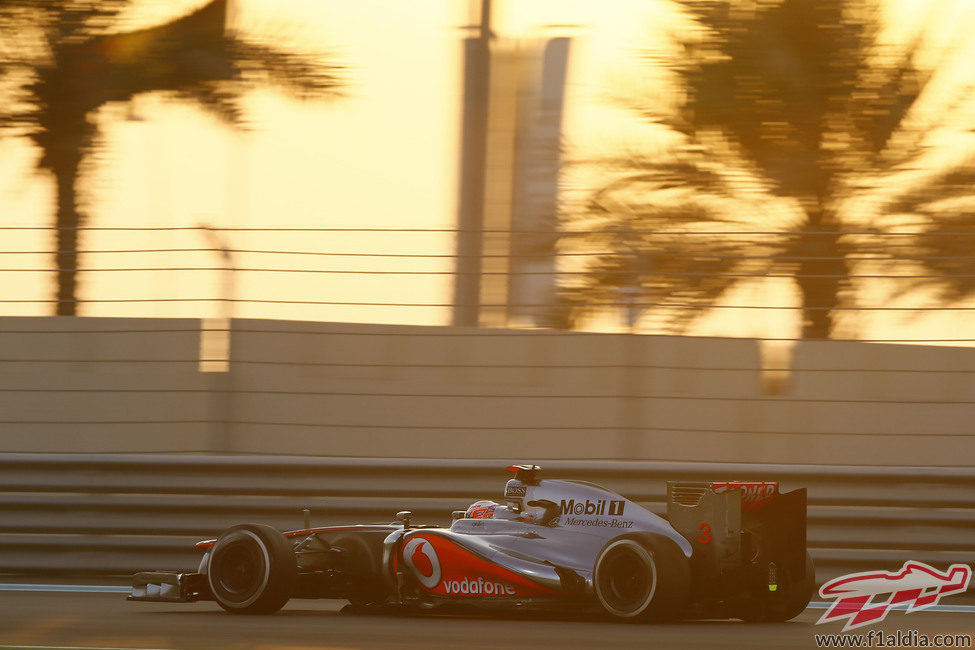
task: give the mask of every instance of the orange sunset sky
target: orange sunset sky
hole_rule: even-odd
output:
[[[249,132],[233,131],[192,105],[175,102],[162,95],[140,96],[131,107],[109,106],[97,116],[106,138],[85,175],[85,209],[92,227],[185,227],[189,230],[153,232],[87,232],[81,250],[185,248],[209,248],[211,243],[197,225],[246,228],[452,228],[456,218],[461,96],[461,26],[469,21],[470,6],[461,0],[232,0],[233,27],[257,34],[283,30],[291,43],[321,52],[343,68],[342,95],[326,102],[302,103],[265,90],[248,97]],[[496,3],[495,25],[499,36],[509,38],[566,35],[573,37],[563,130],[569,158],[605,154],[625,142],[642,141],[649,150],[662,145],[659,130],[642,124],[612,102],[616,89],[638,72],[637,48],[667,47],[660,35],[681,21],[665,0],[507,0]],[[236,267],[301,269],[445,272],[426,275],[236,272],[236,298],[308,301],[446,303],[450,301],[453,237],[450,233],[303,233],[227,232],[223,242],[232,249],[440,255],[434,258],[405,258],[236,254]],[[41,226],[53,223],[52,181],[32,170],[38,154],[25,139],[0,139],[0,226]],[[81,299],[221,297],[220,271],[91,271],[81,275]],[[237,303],[234,316],[418,324],[448,324],[448,307],[386,307]],[[862,314],[856,324],[859,337],[952,337],[974,329],[970,311],[905,320],[902,315]],[[973,5],[962,0],[899,0],[889,4],[891,39],[909,36],[925,6],[937,3],[939,14],[930,39],[932,56],[960,25],[972,25]],[[798,323],[793,311],[738,312],[720,310],[697,325],[696,334],[771,337],[797,335]],[[54,277],[51,255],[0,254],[0,268],[9,269],[0,276],[3,299],[49,299]],[[221,265],[216,252],[89,254],[81,259],[86,268],[209,267]],[[214,301],[82,304],[80,315],[209,317],[221,313]],[[141,0],[123,20],[123,29],[151,25],[201,5],[198,0]],[[745,283],[725,303],[795,305],[789,281]],[[51,233],[40,230],[4,230],[1,251],[44,251],[52,248]],[[39,315],[52,313],[50,304],[0,303],[1,315]],[[587,180],[574,172],[563,177],[565,197],[585,190]],[[972,72],[958,63],[946,76],[954,84]],[[973,60],[971,51],[957,51],[955,61]],[[959,137],[948,128],[939,135],[947,140]],[[595,326],[616,329],[616,319]]]

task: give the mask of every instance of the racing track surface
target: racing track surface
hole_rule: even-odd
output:
[[[215,649],[394,648],[506,648],[815,648],[814,633],[839,632],[840,624],[812,625],[822,611],[809,609],[792,623],[756,625],[727,621],[694,622],[668,625],[637,625],[549,616],[541,619],[515,615],[506,617],[464,616],[432,616],[352,615],[339,612],[344,603],[337,601],[292,601],[278,614],[267,617],[245,617],[226,614],[214,603],[178,604],[128,602],[118,593],[61,593],[0,591],[0,647],[7,646]],[[975,633],[975,613],[919,612],[909,614],[893,611],[879,627],[890,632],[915,629],[928,634]]]

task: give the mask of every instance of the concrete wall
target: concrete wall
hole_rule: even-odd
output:
[[[706,461],[900,465],[968,465],[975,456],[975,400],[975,349],[828,342],[802,343],[791,352],[791,373],[763,371],[760,344],[753,340],[665,337],[251,320],[235,320],[229,373],[199,372],[200,321],[171,319],[5,318],[0,319],[0,451],[218,451],[358,456],[655,459]],[[766,357],[766,367],[790,362]]]
[[[0,451],[101,451],[110,452],[203,450],[213,416],[209,394],[212,377],[198,372],[200,321],[192,319],[126,319],[43,317],[0,317]]]

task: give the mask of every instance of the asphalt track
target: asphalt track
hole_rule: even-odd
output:
[[[291,601],[279,614],[263,617],[230,616],[213,603],[176,604],[127,602],[123,593],[89,592],[45,592],[25,591],[0,591],[0,647],[52,647],[253,650],[331,648],[505,648],[816,648],[814,633],[840,633],[841,624],[813,625],[823,611],[811,608],[789,623],[756,625],[730,621],[701,621],[667,625],[638,625],[556,616],[423,615],[419,616],[370,615],[341,613],[343,601]],[[975,634],[975,613],[968,611],[910,612],[892,611],[884,622],[858,631],[882,628],[886,632],[917,630],[923,634]]]

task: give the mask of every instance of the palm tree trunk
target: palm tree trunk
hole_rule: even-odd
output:
[[[825,209],[809,215],[809,226],[800,234],[793,250],[799,261],[796,277],[802,305],[802,339],[829,339],[834,332],[836,315],[835,308],[839,305],[841,292],[849,278],[849,267],[836,228],[835,221]]]
[[[75,148],[61,144],[56,152],[52,151],[47,152],[56,181],[57,201],[57,210],[55,243],[57,272],[56,314],[60,316],[75,316],[77,312],[78,229],[81,224],[81,215],[78,210],[76,188],[82,154],[79,147]]]

